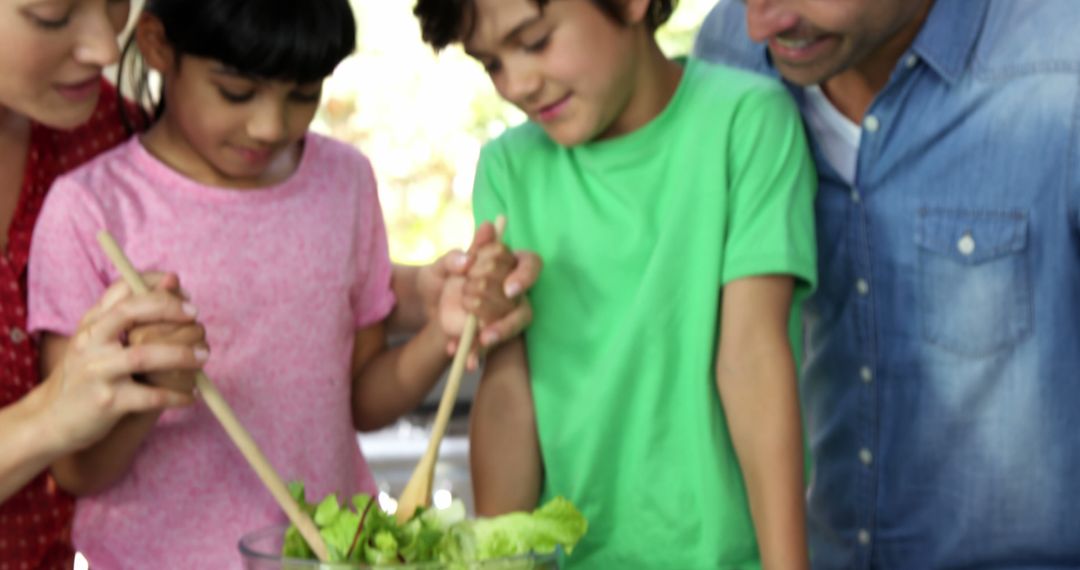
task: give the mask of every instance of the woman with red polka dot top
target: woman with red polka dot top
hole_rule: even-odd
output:
[[[119,118],[118,105],[123,104],[113,87],[101,78],[102,69],[119,58],[116,35],[128,19],[130,2],[113,0],[68,0],[60,1],[0,0],[0,37],[5,38],[0,53],[0,451],[0,570],[71,569],[73,557],[69,534],[74,502],[52,482],[45,469],[57,458],[98,441],[128,412],[160,409],[189,404],[192,396],[135,383],[131,375],[143,371],[198,368],[202,352],[202,332],[180,298],[169,292],[179,287],[174,276],[156,276],[155,292],[135,299],[123,284],[113,285],[83,319],[78,336],[57,370],[44,380],[39,379],[36,340],[26,334],[26,268],[31,234],[46,192],[55,178],[129,138]],[[124,347],[117,339],[138,324],[177,323],[199,340],[189,345]]]

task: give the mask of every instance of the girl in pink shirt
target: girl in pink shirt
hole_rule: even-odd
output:
[[[43,334],[43,367],[48,370],[77,327],[79,318],[118,275],[94,242],[97,231],[108,229],[140,270],[165,270],[179,275],[204,327],[212,351],[204,368],[284,479],[303,479],[311,496],[377,491],[350,426],[362,430],[385,426],[419,403],[447,364],[448,335],[436,323],[426,326],[404,346],[387,348],[384,322],[396,303],[390,287],[391,268],[375,180],[369,161],[353,147],[307,132],[319,101],[323,79],[354,49],[355,22],[347,0],[149,0],[133,37],[147,65],[161,74],[162,92],[151,129],[56,182],[41,214],[31,247],[29,328]],[[73,542],[95,568],[238,568],[237,541],[244,533],[283,520],[279,509],[204,405],[127,417],[101,442],[52,466],[59,485],[79,496],[73,531]],[[149,377],[147,381],[190,391],[191,376],[168,373]],[[179,334],[163,328],[157,335]]]

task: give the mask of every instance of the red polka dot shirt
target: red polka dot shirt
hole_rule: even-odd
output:
[[[27,394],[38,382],[37,346],[26,332],[26,268],[32,231],[47,191],[55,178],[124,141],[128,136],[119,117],[117,91],[104,80],[98,106],[89,122],[72,131],[59,131],[36,124],[32,125],[29,151],[18,203],[9,229],[7,250],[0,253],[0,397],[0,407],[12,404]],[[42,473],[19,492],[0,505],[0,570],[71,570],[74,555],[70,542],[70,526],[74,507],[72,498],[57,487],[48,474]]]

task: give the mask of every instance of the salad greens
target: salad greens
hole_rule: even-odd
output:
[[[332,561],[394,566],[407,563],[428,562],[470,562],[535,553],[548,554],[560,546],[569,554],[587,530],[587,521],[571,503],[562,497],[555,498],[531,513],[519,512],[486,519],[466,519],[465,507],[455,500],[449,508],[440,510],[422,508],[406,523],[398,524],[394,517],[384,512],[373,497],[362,493],[354,496],[350,504],[342,505],[333,493],[317,504],[307,503],[303,483],[292,482],[289,490],[299,504],[313,519],[327,545]],[[314,554],[295,527],[290,525],[285,534],[282,555],[289,558],[314,559]]]

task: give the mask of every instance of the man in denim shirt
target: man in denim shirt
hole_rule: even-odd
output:
[[[708,16],[698,40],[698,56],[783,77],[802,109],[821,178],[817,203],[820,274],[819,290],[806,306],[807,348],[801,388],[814,465],[808,496],[812,559],[816,568],[1061,568],[1080,565],[1080,202],[1080,1],[1062,0],[724,0]]]

